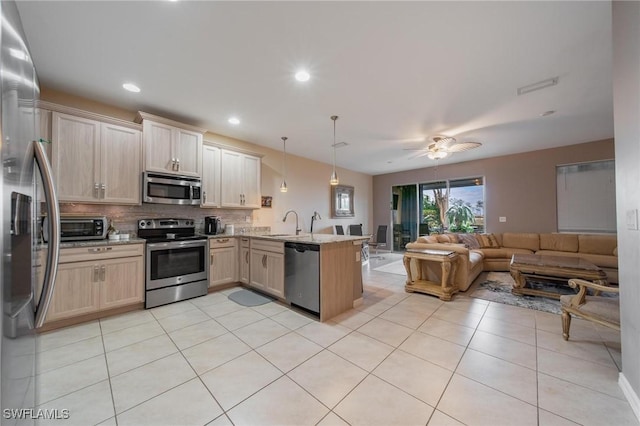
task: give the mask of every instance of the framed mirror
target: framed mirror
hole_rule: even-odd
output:
[[[354,217],[354,187],[345,185],[337,185],[331,187],[331,200],[332,218]]]

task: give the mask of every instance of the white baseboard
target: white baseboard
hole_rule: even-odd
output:
[[[622,372],[619,375],[619,379],[618,383],[636,416],[640,422],[640,398],[635,392]]]

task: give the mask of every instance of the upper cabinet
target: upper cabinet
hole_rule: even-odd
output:
[[[224,183],[221,188],[221,207],[248,208],[261,208],[261,159],[259,156],[238,152],[228,149],[221,149],[221,181]]]
[[[140,204],[141,158],[141,133],[135,127],[123,126],[94,119],[57,112],[52,112],[52,167],[60,202],[75,202],[125,204]]]
[[[142,112],[139,112],[135,121],[143,124],[144,156],[144,170],[149,171],[201,177],[202,147],[203,134],[205,130]]]
[[[208,145],[203,145],[202,164],[202,199],[201,206],[211,208],[220,207],[221,178],[220,165],[220,157],[221,149],[217,147]]]

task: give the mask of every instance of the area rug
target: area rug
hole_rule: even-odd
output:
[[[488,272],[481,275],[473,286],[470,297],[526,308],[557,314],[561,314],[560,301],[555,299],[539,296],[516,295],[511,292],[514,282],[514,280],[508,272]],[[570,287],[541,282],[528,282],[528,284],[538,289],[556,292],[562,294],[575,294],[575,290]]]
[[[249,306],[247,307],[263,305],[270,302],[274,300],[274,299],[258,294],[252,291],[246,289],[242,289],[228,295],[228,299],[233,301],[243,306]]]
[[[403,260],[399,260],[381,266],[373,269],[375,271],[395,274],[402,275],[406,275],[406,270],[403,263]]]

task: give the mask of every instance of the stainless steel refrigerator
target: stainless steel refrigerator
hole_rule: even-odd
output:
[[[0,424],[33,424],[37,414],[37,336],[34,329],[42,325],[53,290],[55,279],[59,246],[59,217],[58,204],[45,151],[36,126],[36,102],[39,96],[39,88],[36,73],[23,31],[18,11],[13,1],[0,1],[0,8],[0,129],[1,175],[0,246],[2,254],[0,265],[2,314],[0,318],[0,354],[1,376],[0,398],[2,408]],[[54,225],[50,231],[45,265],[38,265],[38,220],[43,207]],[[45,269],[44,282],[36,282],[36,271],[40,266]]]

